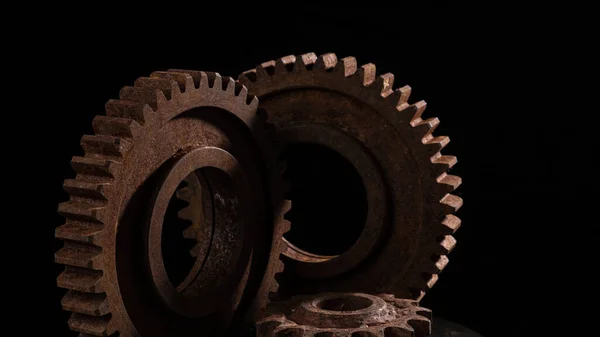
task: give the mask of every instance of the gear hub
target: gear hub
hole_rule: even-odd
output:
[[[257,322],[257,336],[262,337],[299,336],[306,337],[319,337],[324,336],[347,337],[402,337],[406,336],[423,337],[428,336],[431,332],[431,311],[417,306],[415,301],[398,299],[391,295],[382,295],[376,296],[357,293],[327,293],[311,296],[297,296],[287,301],[270,304],[266,317]]]

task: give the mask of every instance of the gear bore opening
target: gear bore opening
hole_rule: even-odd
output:
[[[355,311],[368,308],[374,304],[372,300],[365,297],[360,296],[344,295],[340,295],[336,297],[332,297],[320,300],[315,303],[316,307],[323,310],[344,312],[351,311]]]
[[[282,158],[287,164],[287,169],[284,177],[291,185],[287,197],[292,201],[293,207],[286,215],[286,219],[290,220],[292,224],[291,230],[283,236],[287,242],[308,256],[333,257],[340,255],[347,251],[357,242],[366,224],[368,208],[367,195],[361,176],[350,161],[336,151],[326,146],[314,143],[291,143],[286,145],[282,153]]]

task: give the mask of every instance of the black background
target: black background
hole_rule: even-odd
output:
[[[47,105],[36,113],[35,125],[40,130],[34,153],[44,161],[37,161],[36,185],[26,185],[49,194],[30,217],[37,217],[36,247],[43,248],[43,256],[29,257],[25,270],[34,274],[36,285],[27,291],[36,299],[21,305],[24,320],[34,308],[48,323],[43,325],[29,324],[26,331],[67,336],[66,314],[60,310],[61,292],[54,287],[59,268],[53,264],[53,253],[59,246],[53,239],[54,228],[63,221],[56,213],[56,204],[67,199],[61,187],[63,179],[71,177],[70,157],[81,154],[79,140],[82,135],[91,132],[91,121],[96,114],[101,114],[106,100],[117,97],[120,88],[153,71],[171,68],[208,70],[234,77],[262,62],[290,54],[335,52],[339,57],[355,56],[360,63],[375,63],[380,73],[393,72],[397,86],[408,84],[413,88],[412,101],[423,99],[428,103],[426,117],[440,117],[441,123],[435,134],[450,136],[451,142],[444,153],[458,156],[459,160],[452,173],[463,177],[463,184],[457,192],[466,202],[458,214],[464,224],[456,235],[458,244],[438,282],[422,303],[437,315],[467,326],[486,336],[534,336],[541,323],[539,313],[551,311],[544,303],[547,293],[542,288],[565,278],[565,272],[552,267],[552,260],[566,247],[545,235],[577,223],[579,213],[566,211],[574,202],[579,184],[568,178],[565,172],[582,174],[585,169],[577,165],[581,149],[570,147],[572,124],[555,120],[536,100],[537,82],[552,81],[552,67],[541,69],[536,51],[544,38],[535,30],[521,31],[517,25],[528,18],[495,19],[493,7],[474,15],[468,10],[447,5],[409,9],[393,3],[378,9],[310,8],[299,3],[250,8],[238,13],[210,9],[153,9],[150,13],[124,14],[113,8],[105,13],[89,9],[79,16],[64,11],[50,16],[47,24],[39,30],[40,43],[36,46],[36,57],[48,63],[32,70],[31,85],[44,88],[38,99]],[[552,291],[559,296],[570,296],[566,286]],[[562,95],[558,85],[552,93],[556,99]]]

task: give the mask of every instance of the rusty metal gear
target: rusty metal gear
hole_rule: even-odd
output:
[[[59,287],[68,289],[61,306],[71,313],[68,326],[82,336],[201,336],[220,336],[256,317],[266,305],[268,293],[277,289],[273,274],[282,270],[280,238],[287,229],[282,215],[290,207],[282,201],[283,191],[278,179],[281,168],[277,165],[270,137],[274,136],[273,128],[266,123],[266,113],[257,109],[258,101],[244,86],[216,73],[180,70],[170,70],[136,80],[133,87],[125,87],[120,92],[120,98],[106,103],[106,116],[97,116],[93,122],[95,134],[83,136],[81,142],[85,155],[72,158],[72,165],[77,177],[65,180],[64,188],[70,195],[69,201],[60,204],[57,211],[66,218],[66,223],[55,230],[56,237],[64,241],[64,247],[55,253],[55,261],[66,266],[57,281]],[[163,228],[169,226],[164,220],[172,196],[183,180],[192,181],[201,178],[207,183],[206,201],[212,205],[205,213],[210,219],[210,239],[200,242],[208,248],[197,252],[198,260],[185,281],[178,285],[170,280],[161,251]]]
[[[291,55],[267,62],[240,75],[238,81],[248,87],[249,92],[259,98],[259,106],[270,111],[270,119],[278,129],[278,139],[289,146],[308,144],[328,148],[334,155],[343,157],[361,181],[367,206],[364,217],[364,226],[348,249],[338,254],[319,254],[305,250],[289,240],[284,259],[286,269],[279,279],[281,297],[332,291],[358,291],[368,293],[392,293],[399,297],[420,300],[438,279],[438,275],[448,262],[447,255],[456,244],[452,234],[460,227],[460,220],[452,214],[462,206],[462,198],[449,194],[461,184],[461,178],[446,173],[457,161],[455,156],[442,155],[440,151],[449,143],[449,137],[432,135],[439,122],[437,118],[422,119],[425,101],[409,104],[410,87],[393,88],[394,76],[388,73],[376,77],[376,67],[372,64],[358,66],[355,57],[338,59],[335,54],[327,54],[317,57],[313,52],[298,57]],[[292,195],[299,187],[290,180],[293,206],[288,217],[292,223],[291,233],[299,229],[294,212],[301,203]],[[337,221],[329,219],[329,223],[322,225],[308,240],[317,240],[324,227]],[[317,185],[307,199],[317,197],[320,192]],[[336,214],[351,212],[354,207],[349,205]],[[319,206],[309,199],[307,208]],[[293,163],[288,162],[288,170],[293,170]],[[299,177],[309,173],[300,171]]]
[[[271,303],[264,317],[257,322],[257,337],[280,337],[284,336],[313,337],[329,336],[342,337],[427,337],[431,332],[431,310],[417,306],[416,301],[400,299],[388,294],[379,296],[357,293],[326,293],[318,295],[297,296],[288,301]]]

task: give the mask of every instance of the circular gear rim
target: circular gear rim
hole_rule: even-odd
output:
[[[413,168],[426,178],[417,183],[426,185],[423,201],[424,215],[429,219],[420,223],[426,228],[420,230],[416,251],[404,258],[406,263],[396,262],[397,251],[391,245],[404,245],[407,241],[386,244],[387,262],[394,261],[392,266],[371,273],[368,268],[356,273],[345,272],[338,278],[320,279],[307,287],[306,278],[293,282],[291,271],[302,267],[303,263],[284,256],[286,269],[279,279],[280,286],[280,296],[287,299],[290,295],[334,291],[358,291],[370,293],[392,293],[399,297],[420,301],[438,280],[438,276],[448,263],[447,256],[457,243],[453,235],[462,223],[454,214],[463,204],[461,197],[451,194],[462,182],[462,178],[446,173],[457,161],[456,157],[441,154],[441,150],[449,143],[449,136],[434,136],[433,132],[440,122],[438,118],[421,119],[426,106],[424,101],[409,104],[410,86],[393,89],[394,75],[390,73],[377,76],[375,64],[369,63],[359,67],[354,57],[339,58],[332,52],[317,57],[313,52],[299,56],[289,55],[264,63],[239,75],[238,81],[246,86],[250,93],[259,97],[259,106],[271,111],[270,119],[279,131],[285,129],[278,117],[291,114],[290,109],[282,103],[269,104],[270,99],[278,97],[284,100],[286,93],[301,90],[312,90],[333,92],[350,100],[358,101],[374,110],[397,134],[397,138],[411,153]],[[366,285],[374,279],[382,280],[376,286]],[[288,247],[286,255],[295,249]],[[374,263],[383,264],[381,258]],[[294,291],[290,289],[303,289]]]
[[[283,201],[284,187],[279,181],[282,168],[276,161],[275,149],[269,138],[274,136],[274,127],[267,123],[266,111],[258,108],[257,97],[248,94],[247,88],[229,77],[221,77],[219,73],[176,69],[153,72],[149,77],[139,77],[133,85],[121,89],[118,99],[110,99],[105,106],[105,115],[97,115],[92,122],[94,134],[83,136],[80,142],[85,155],[72,157],[71,166],[77,176],[64,181],[63,188],[69,195],[69,200],[58,205],[58,212],[67,222],[55,229],[55,238],[64,242],[64,246],[55,253],[55,262],[66,267],[57,278],[57,286],[67,290],[61,302],[63,310],[71,313],[68,323],[70,329],[77,332],[82,336],[105,336],[119,334],[124,337],[130,333],[139,334],[128,316],[119,289],[114,254],[116,250],[117,228],[126,198],[123,194],[119,185],[125,175],[130,174],[124,164],[140,135],[150,127],[193,109],[207,107],[221,109],[238,118],[248,129],[257,149],[264,158],[264,167],[256,169],[264,171],[262,182],[264,191],[271,197],[264,197],[265,207],[270,206],[276,212],[266,217],[273,220],[272,237],[264,239],[271,244],[271,251],[254,296],[246,307],[244,322],[256,319],[266,306],[269,294],[277,291],[278,285],[273,275],[283,270],[283,264],[278,257],[283,248],[280,238],[289,228],[289,224],[282,216],[290,207],[289,201]],[[165,116],[165,112],[176,112]],[[116,210],[117,215],[110,214]]]

